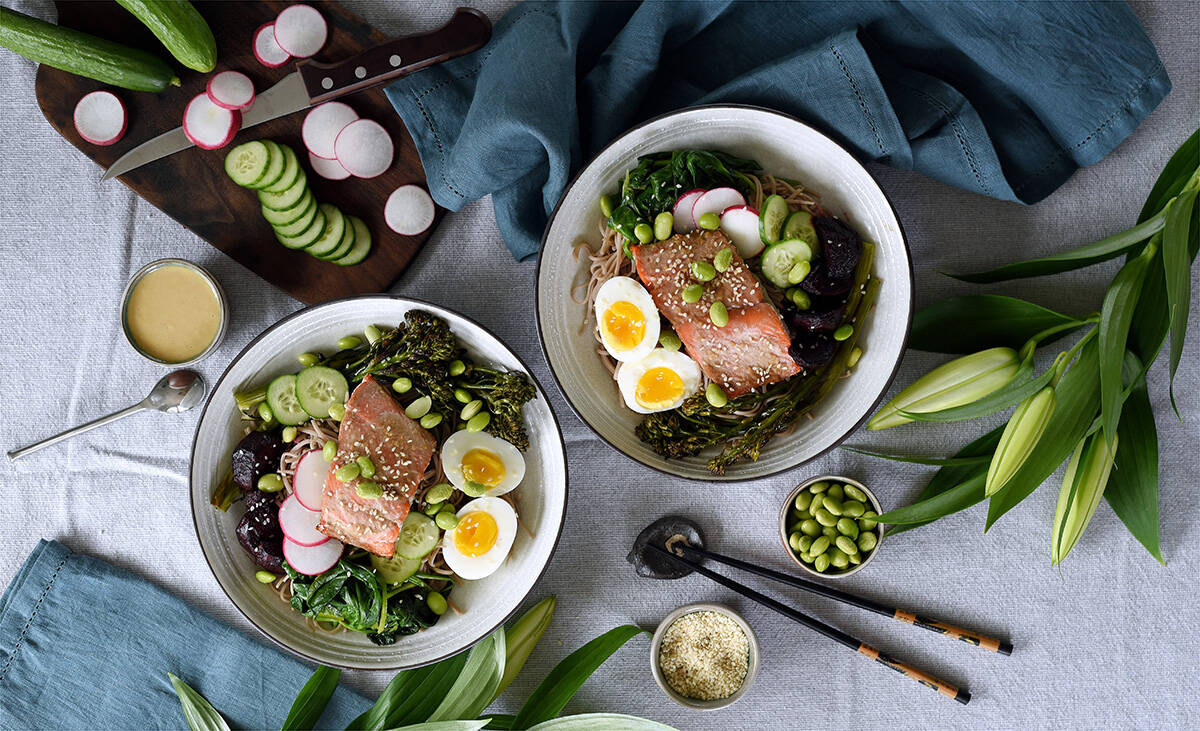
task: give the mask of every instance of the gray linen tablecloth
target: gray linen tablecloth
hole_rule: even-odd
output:
[[[602,630],[630,621],[652,628],[670,609],[699,600],[725,602],[742,612],[763,641],[762,665],[755,687],[733,709],[709,714],[682,711],[653,687],[645,638],[632,641],[583,687],[568,711],[628,711],[686,728],[1008,728],[1195,727],[1200,717],[1200,609],[1196,599],[1200,448],[1200,329],[1194,329],[1175,385],[1183,424],[1169,412],[1163,362],[1150,375],[1161,440],[1161,507],[1165,568],[1155,563],[1130,537],[1106,505],[1061,570],[1049,567],[1049,528],[1057,493],[1057,477],[984,536],[981,509],[890,540],[870,569],[845,582],[845,588],[1013,639],[1017,652],[1007,659],[793,591],[777,591],[798,607],[974,692],[972,705],[960,707],[696,576],[669,585],[635,578],[623,557],[639,528],[668,511],[700,518],[718,550],[783,569],[787,567],[775,534],[776,510],[787,489],[808,475],[827,472],[858,476],[894,506],[915,494],[929,470],[835,451],[801,470],[751,484],[707,485],[666,478],[611,451],[576,418],[556,391],[539,351],[532,304],[535,264],[513,262],[499,237],[487,200],[448,217],[393,293],[421,297],[465,313],[492,329],[528,362],[549,393],[563,424],[571,470],[570,510],[559,549],[536,595],[559,594],[558,616],[500,708],[511,711],[555,662]],[[199,368],[211,381],[253,336],[300,305],[213,249],[118,183],[99,184],[100,170],[45,123],[33,95],[34,65],[0,50],[0,309],[5,327],[0,342],[0,445],[7,449],[136,401],[163,371],[136,356],[120,335],[117,302],[129,275],[151,259],[177,255],[203,264],[223,282],[233,305],[232,327],[222,348]],[[186,498],[189,448],[198,411],[182,416],[147,413],[14,463],[0,462],[0,586],[5,585],[40,537],[58,538],[72,548],[112,561],[174,591],[198,608],[249,633],[255,632],[219,590],[199,551]],[[975,289],[935,274],[935,270],[971,270],[1086,242],[1130,226],[1157,171],[1200,119],[1200,13],[1192,2],[1135,4],[1173,79],[1175,90],[1137,131],[1102,163],[1080,172],[1048,200],[1028,208],[971,195],[909,173],[873,167],[900,214],[913,249],[919,305]],[[1004,285],[1003,290],[1075,314],[1096,310],[1114,263],[1068,275]],[[456,2],[396,3],[346,2],[389,35],[416,32],[439,24]],[[975,423],[855,435],[852,441],[940,454],[986,428]],[[939,356],[911,352],[899,375],[901,385],[940,361]],[[390,679],[387,673],[347,674],[354,686],[373,694]],[[16,2],[17,8],[50,17],[48,3]],[[495,19],[510,3],[480,2]],[[1199,296],[1192,305],[1193,327],[1200,327]]]

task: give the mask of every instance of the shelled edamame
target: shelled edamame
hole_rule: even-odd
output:
[[[833,575],[845,573],[866,561],[876,548],[882,536],[882,528],[875,520],[878,515],[869,496],[855,485],[822,480],[814,483],[796,494],[789,508],[786,522],[788,547],[805,566],[819,573]]]

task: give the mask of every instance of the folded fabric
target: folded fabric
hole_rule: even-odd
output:
[[[259,643],[197,611],[162,589],[102,561],[76,554],[57,542],[43,540],[32,552],[0,600],[0,728],[95,729],[176,729],[186,726],[180,703],[166,675],[172,672],[205,696],[234,728],[280,728],[293,699],[313,671],[303,663]],[[320,728],[343,728],[371,704],[364,698],[339,686],[322,717]]]
[[[606,144],[638,121],[694,104],[733,103],[760,105],[795,115],[844,143],[858,158],[918,170],[941,181],[999,199],[1032,203],[1050,194],[1078,168],[1098,161],[1128,135],[1170,90],[1170,82],[1154,48],[1131,10],[1121,2],[822,2],[765,3],[709,2],[566,2],[521,3],[497,24],[492,42],[481,51],[395,82],[386,92],[417,143],[434,200],[450,210],[492,193],[500,231],[516,258],[534,255],[549,215],[573,173]]]

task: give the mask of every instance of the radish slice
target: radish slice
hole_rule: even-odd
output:
[[[394,152],[394,147],[391,137],[382,125],[372,120],[361,119],[352,122],[344,127],[337,135],[334,144],[335,158],[351,174],[361,178],[373,178],[385,172],[391,165]]]
[[[335,159],[332,160],[320,157],[309,151],[309,157],[310,165],[317,174],[324,178],[332,180],[343,180],[350,177],[350,173]]]
[[[210,77],[206,87],[206,92],[209,98],[217,105],[225,109],[234,110],[241,110],[247,108],[253,103],[255,96],[253,82],[246,75],[236,71],[222,71]]]
[[[744,260],[760,254],[765,245],[761,238],[759,227],[760,218],[758,211],[747,205],[740,205],[725,209],[721,215],[720,228],[735,245],[739,255]]]
[[[301,574],[310,575],[321,574],[336,565],[342,554],[344,546],[339,540],[332,539],[315,546],[303,546],[285,537],[283,541],[283,554],[288,565]]]
[[[314,449],[305,454],[296,465],[292,483],[293,493],[299,503],[305,508],[311,511],[320,511],[323,503],[323,492],[329,471],[329,463],[325,461],[322,451]]]
[[[240,127],[242,115],[237,111],[233,111],[219,107],[205,94],[199,94],[190,101],[185,110],[182,127],[185,134],[192,143],[203,149],[217,149],[226,145],[233,139]]]
[[[278,518],[281,530],[288,539],[302,546],[314,546],[329,540],[328,536],[321,533],[316,529],[321,517],[321,513],[304,507],[294,494],[283,501],[279,509]]]
[[[324,46],[328,36],[328,26],[320,12],[308,5],[299,4],[290,6],[282,11],[277,17],[274,24],[274,38],[280,48],[294,57],[305,58],[315,55]]]
[[[720,214],[728,208],[747,204],[744,198],[736,189],[729,187],[720,187],[708,191],[696,199],[691,212],[693,226],[699,227],[699,218],[706,213],[713,213]]]
[[[389,228],[402,235],[414,236],[424,232],[432,225],[435,213],[434,202],[428,193],[421,187],[414,185],[404,185],[392,192],[385,205],[385,221]]]
[[[692,219],[692,209],[697,199],[703,195],[706,191],[702,189],[694,189],[682,195],[677,201],[673,210],[673,227],[675,233],[687,233],[696,229],[695,223]]]
[[[302,139],[310,154],[327,159],[336,159],[334,143],[338,135],[345,127],[359,118],[357,113],[349,106],[340,102],[328,102],[314,107],[306,116],[302,125]]]
[[[290,61],[292,57],[277,44],[274,34],[274,23],[266,23],[258,28],[255,32],[253,44],[254,57],[262,64],[270,68],[277,68],[284,65]]]
[[[127,128],[128,115],[123,102],[115,95],[107,91],[95,91],[83,96],[76,105],[73,118],[75,128],[83,139],[93,144],[104,146],[113,144],[121,139]]]

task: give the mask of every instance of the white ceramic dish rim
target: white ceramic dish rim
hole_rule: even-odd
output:
[[[533,383],[544,399],[546,392],[524,360],[507,346],[493,331],[472,318],[434,303],[413,297],[383,294],[366,294],[341,298],[302,308],[282,318],[260,332],[230,361],[210,391],[197,423],[189,458],[189,487],[188,498],[192,508],[193,528],[205,562],[218,585],[229,601],[256,630],[270,641],[288,652],[312,662],[350,670],[386,670],[409,669],[434,664],[469,649],[508,622],[520,608],[520,602],[494,626],[474,641],[463,647],[436,658],[416,664],[399,663],[388,667],[363,667],[339,663],[309,655],[290,646],[261,627],[234,599],[219,577],[199,536],[200,526],[193,494],[196,489],[193,467],[201,429],[214,396],[236,364],[269,333],[286,323],[317,308],[359,300],[376,299],[387,299],[421,308],[427,308],[436,313],[443,311],[450,312],[477,327],[495,340],[520,364],[525,374]],[[554,539],[545,563],[532,583],[535,587],[545,575],[561,540],[569,503],[569,475],[565,445],[560,422],[547,398],[547,410],[551,417],[563,461],[563,505]]]
[[[747,110],[774,115],[803,126],[822,137],[857,162],[856,158],[839,143],[796,117],[767,107],[739,104],[713,104],[693,106],[662,114],[631,127],[591,157],[570,180],[549,218],[540,241],[537,268],[535,273],[534,304],[539,340],[543,355],[556,387],[574,414],[598,438],[615,451],[627,458],[662,474],[697,482],[729,482],[761,480],[795,469],[818,459],[840,445],[867,421],[885,397],[888,389],[899,371],[910,334],[915,306],[915,296],[909,298],[905,326],[898,357],[877,396],[861,418],[823,449],[804,460],[752,477],[735,474],[696,476],[673,470],[643,460],[619,447],[610,440],[586,418],[564,386],[548,350],[540,306],[540,285],[545,252],[554,223],[567,197],[581,178],[595,162],[638,130],[672,117],[704,110]],[[897,225],[906,264],[909,291],[915,293],[915,276],[906,232],[894,204],[875,178],[865,167],[858,163],[863,172],[875,185],[886,202]]]
[[[864,569],[875,557],[886,535],[886,529],[883,525],[877,526],[878,541],[876,546],[864,560],[853,568],[839,573],[821,573],[803,562],[799,558],[792,550],[788,542],[788,533],[786,527],[787,517],[792,504],[799,493],[816,482],[825,481],[853,485],[862,491],[869,499],[872,507],[877,514],[883,514],[883,509],[876,495],[860,481],[840,475],[819,475],[803,482],[791,491],[781,508],[779,522],[779,532],[783,547],[788,556],[795,564],[808,573],[818,578],[835,580],[848,577]]]
[[[651,662],[652,674],[659,687],[670,699],[683,706],[697,710],[708,711],[728,707],[740,699],[749,689],[756,679],[760,656],[760,649],[755,632],[741,615],[727,606],[709,602],[701,602],[682,606],[668,614],[659,624],[651,640]],[[727,616],[735,622],[746,636],[749,647],[749,654],[747,671],[742,683],[736,691],[726,698],[707,700],[689,698],[675,691],[667,682],[662,672],[659,658],[661,645],[666,630],[682,617],[692,613],[708,611]]]

